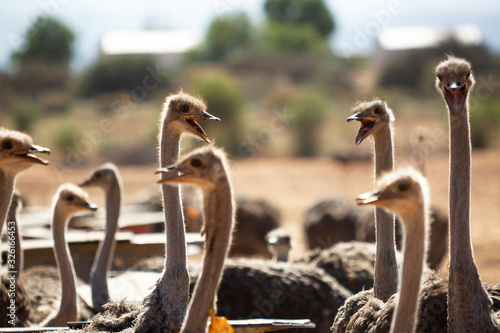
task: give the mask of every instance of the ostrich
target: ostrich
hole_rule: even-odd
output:
[[[127,328],[133,329],[139,332],[159,330],[169,332],[176,332],[180,330],[187,309],[189,288],[189,277],[187,269],[187,261],[184,222],[178,185],[162,185],[165,218],[166,246],[164,268],[160,278],[150,295],[143,302],[142,306],[125,302],[114,303],[110,301],[106,306],[106,311],[101,315],[95,316],[92,323],[94,329],[106,331],[111,330],[123,330]],[[207,107],[203,101],[180,91],[176,94],[168,96],[163,107],[159,140],[159,155],[160,167],[164,167],[174,164],[179,156],[179,145],[182,134],[189,134],[210,143],[210,141],[203,129],[196,123],[196,119],[221,121],[220,119],[211,115],[205,111]],[[171,178],[175,176],[163,174],[161,179]]]
[[[68,321],[74,321],[78,319],[78,311],[75,274],[74,267],[65,238],[68,223],[71,216],[79,212],[87,212],[97,210],[97,206],[87,201],[87,194],[77,186],[68,183],[60,186],[54,197],[52,207],[52,230],[54,241],[54,252],[61,279],[62,296],[60,302],[59,310],[54,310],[38,325],[43,326],[65,326]]]
[[[81,187],[87,187],[96,186],[101,188],[105,191],[106,201],[106,233],[105,238],[99,245],[98,251],[91,270],[90,276],[92,295],[93,308],[97,311],[101,312],[104,310],[102,306],[110,301],[107,279],[107,275],[111,266],[116,242],[115,236],[117,228],[121,205],[122,189],[122,182],[120,173],[117,167],[111,163],[107,163],[96,168],[91,176],[87,180],[80,184]]]
[[[271,231],[267,234],[265,238],[269,252],[271,253],[273,257],[272,259],[275,261],[287,262],[288,260],[289,252],[292,246],[290,234],[286,229],[282,228],[278,228]]]
[[[200,187],[203,191],[203,200],[205,219],[203,229],[206,238],[204,245],[203,268],[189,305],[187,313],[182,326],[181,332],[202,332],[206,331],[209,314],[209,310],[215,307],[215,297],[229,249],[234,225],[235,206],[232,194],[232,186],[229,174],[229,169],[225,154],[222,150],[209,146],[197,150],[178,161],[175,165],[159,170],[160,173],[179,174],[173,178],[163,178],[160,182],[169,184],[185,184]]]
[[[426,182],[422,175],[413,169],[403,169],[386,175],[378,182],[377,190],[356,197],[358,205],[375,205],[393,211],[402,218],[406,231],[404,250],[404,259],[398,295],[392,297],[385,303],[379,299],[373,297],[352,317],[347,327],[347,331],[358,332],[372,331],[387,323],[383,320],[378,321],[379,317],[385,313],[385,309],[390,307],[395,308],[395,315],[392,319],[390,332],[415,332],[419,295],[424,267],[427,234],[429,190]]]
[[[6,129],[2,127],[0,130],[0,191],[1,195],[0,202],[0,234],[1,234],[8,212],[14,189],[16,176],[23,171],[28,169],[35,164],[47,165],[49,163],[35,155],[35,153],[42,153],[49,154],[50,150],[46,148],[33,144],[33,140],[29,135],[16,131]],[[16,291],[14,315],[11,317],[6,314],[1,316],[0,323],[0,327],[13,326],[22,326],[26,324],[26,318],[29,316],[30,308],[26,290],[22,286],[19,280],[15,277],[15,273],[8,272],[7,275],[1,275],[0,292],[0,308],[5,309],[11,306],[11,299],[9,290],[15,289]]]
[[[448,218],[445,213],[435,206],[431,206],[430,230],[429,247],[427,253],[427,260],[426,260],[428,267],[435,270],[439,269],[440,265],[448,250],[448,243],[445,241],[448,237]],[[409,138],[411,149],[411,160],[416,166],[419,171],[425,176],[427,160],[433,149],[433,142],[430,136],[430,130],[424,127],[416,127],[411,133]]]
[[[360,121],[361,125],[355,143],[359,145],[367,136],[372,136],[374,140],[375,168],[375,174],[377,178],[384,172],[392,170],[393,166],[393,157],[392,124],[394,121],[394,116],[392,110],[388,107],[386,102],[380,99],[375,99],[371,101],[359,103],[353,109],[354,114],[347,119],[348,122],[354,120]],[[398,273],[396,257],[394,226],[394,216],[381,208],[377,207],[375,209],[376,252],[374,284],[374,295],[379,299],[386,302],[391,295],[395,293],[397,289]]]
[[[435,85],[438,91],[443,97],[448,107],[450,164],[449,187],[449,240],[450,244],[449,253],[450,260],[448,294],[448,323],[450,332],[464,332],[472,330],[479,332],[496,332],[500,331],[498,319],[491,313],[492,300],[482,283],[473,257],[470,230],[470,186],[471,152],[469,114],[468,105],[469,91],[473,88],[475,81],[470,64],[467,60],[448,56],[448,58],[438,64],[435,71],[436,77]]]

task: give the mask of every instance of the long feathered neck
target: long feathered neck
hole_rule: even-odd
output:
[[[395,240],[394,215],[389,213],[376,206],[375,211],[376,239],[376,257],[375,264],[374,293],[375,297],[385,302],[388,300],[391,295],[397,292],[398,280],[398,273],[396,257]],[[374,136],[375,172],[376,179],[383,173],[393,170],[393,155],[392,126],[388,125],[388,127]]]
[[[180,196],[179,186],[163,184],[162,188],[165,219],[166,245],[165,267],[161,277],[155,288],[145,301],[143,309],[137,323],[136,332],[154,331],[171,332],[178,332],[182,325],[187,309],[189,298],[189,275],[187,269],[187,260],[184,222]],[[160,167],[165,167],[175,163],[179,156],[179,146],[181,134],[176,132],[171,128],[168,117],[168,112],[164,112],[160,137]],[[168,176],[162,175],[163,180]]]
[[[457,114],[449,113],[450,153],[449,206],[449,212],[450,222],[449,226],[450,248],[449,291],[448,296],[449,332],[464,332],[472,328],[478,332],[492,332],[493,326],[490,311],[491,301],[483,287],[473,257],[470,229],[470,186],[471,150],[468,109]]]
[[[62,289],[62,296],[59,310],[56,316],[46,323],[47,326],[66,326],[66,321],[77,320],[78,315],[75,273],[73,261],[70,255],[68,244],[66,242],[65,236],[67,229],[67,221],[69,217],[61,212],[57,203],[53,213],[52,230],[54,241],[54,249],[56,262],[59,269],[60,278]]]
[[[166,267],[183,266],[187,265],[184,221],[180,196],[179,186],[163,184],[162,187],[165,218],[166,234]],[[180,134],[176,133],[169,127],[168,113],[163,122],[163,127],[161,132],[160,145],[160,167],[166,167],[176,162],[179,157],[179,152]],[[166,174],[161,177],[168,177]]]
[[[425,258],[426,244],[426,208],[421,202],[416,208],[416,210],[402,216],[403,220],[410,223],[405,223],[406,227],[406,237],[404,247],[404,258],[402,270],[401,282],[399,288],[398,302],[391,326],[391,332],[406,333],[413,333],[417,316],[418,303]]]
[[[189,332],[194,333],[205,332],[207,328],[208,314],[210,308],[215,307],[215,299],[217,290],[220,282],[225,261],[229,250],[234,222],[234,207],[232,198],[230,182],[226,181],[215,189],[204,191],[205,231],[206,238],[204,248],[205,252],[204,259],[203,270],[195,289],[183,327],[182,332]]]
[[[13,191],[14,189],[15,177],[12,176],[0,170],[0,189],[1,193],[0,208],[0,233],[1,235],[6,218],[12,197]]]
[[[110,299],[107,281],[107,275],[110,269],[116,243],[115,237],[120,213],[121,201],[121,188],[118,180],[112,183],[106,192],[106,232],[104,240],[99,244],[98,255],[94,261],[91,272],[91,279],[92,297],[94,309],[98,311],[103,311],[102,305],[106,304]]]

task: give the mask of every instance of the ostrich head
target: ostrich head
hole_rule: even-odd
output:
[[[472,72],[470,63],[466,60],[450,56],[446,59],[438,64],[435,70],[436,77],[435,82],[437,90],[442,94],[446,102],[451,113],[456,115],[461,113],[465,109],[468,97],[468,92],[474,86],[475,80]]]
[[[279,228],[270,231],[266,236],[266,241],[269,252],[273,253],[273,258],[277,261],[288,261],[288,255],[292,247],[291,238],[289,232],[285,229]]]
[[[180,158],[176,164],[160,169],[155,173],[166,173],[179,172],[178,176],[171,178],[160,180],[159,183],[163,183],[184,184],[197,186],[203,188],[212,188],[227,184],[227,176],[226,172],[227,168],[227,163],[224,151],[211,145],[196,150],[185,156]]]
[[[429,197],[427,183],[425,179],[419,172],[412,168],[405,168],[384,175],[377,184],[377,190],[363,194],[357,197],[356,201],[358,205],[375,205],[391,211],[403,217],[414,214],[416,207],[424,205],[429,201],[424,199]],[[404,221],[408,221],[408,219],[403,218]]]
[[[15,175],[31,167],[32,165],[37,164],[47,165],[48,161],[41,159],[33,153],[41,153],[50,154],[50,149],[33,144],[33,140],[29,135],[16,131],[0,128],[0,169],[9,174]]]
[[[200,125],[196,121],[195,119],[220,121],[220,119],[206,112],[207,106],[205,102],[198,98],[186,94],[182,92],[167,97],[164,106],[164,116],[174,130],[178,132],[178,134],[187,133],[202,139],[208,143],[211,143],[207,135]]]
[[[107,191],[112,185],[118,181],[116,176],[118,172],[117,168],[114,164],[110,163],[105,164],[100,166],[95,169],[90,177],[78,186],[85,187],[99,187]]]
[[[388,107],[386,101],[377,98],[367,102],[358,102],[352,110],[353,114],[347,118],[347,122],[355,120],[360,122],[361,124],[360,128],[356,137],[355,142],[358,146],[368,135],[375,135],[383,128],[387,128],[394,120],[394,116],[392,110]]]
[[[88,197],[87,193],[77,186],[72,184],[67,183],[60,186],[58,191],[54,197],[54,203],[58,208],[60,213],[64,216],[70,216],[80,212],[92,212],[97,210],[97,205],[94,204],[88,201]]]

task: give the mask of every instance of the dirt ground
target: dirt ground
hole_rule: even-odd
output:
[[[237,161],[232,163],[235,193],[268,200],[281,211],[282,225],[291,231],[295,239],[295,245],[291,257],[298,257],[305,250],[303,233],[301,225],[305,211],[322,199],[341,196],[353,199],[356,195],[373,189],[373,171],[371,162],[355,162],[348,164],[342,164],[326,158],[306,159],[276,158],[259,158],[251,160]],[[495,284],[500,282],[500,242],[497,237],[500,232],[500,177],[498,173],[500,162],[500,151],[474,151],[472,167],[472,215],[471,224],[474,253],[479,270],[484,281]],[[69,169],[59,168],[55,163],[47,167],[37,166],[21,175],[17,185],[32,205],[50,205],[51,197],[60,183],[67,182],[81,182],[89,173],[89,169]],[[430,183],[433,204],[447,212],[448,188],[448,153],[436,154],[432,155],[427,168],[427,175]],[[126,202],[128,202],[142,190],[154,186],[156,178],[154,174],[155,166],[147,167],[121,167],[125,188]],[[97,190],[90,191],[91,198],[99,204],[103,204],[103,194]],[[443,267],[446,271],[446,262]]]

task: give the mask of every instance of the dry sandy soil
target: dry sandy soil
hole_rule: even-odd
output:
[[[322,199],[339,196],[353,198],[359,194],[370,190],[373,186],[372,162],[357,162],[344,165],[326,158],[310,159],[268,158],[259,158],[251,160],[232,162],[235,193],[266,199],[281,210],[282,224],[292,232],[297,243],[291,256],[298,257],[305,249],[301,224],[306,210]],[[473,153],[472,186],[472,238],[475,256],[481,276],[487,283],[500,283],[500,242],[497,236],[500,232],[500,178],[499,173],[500,151],[479,151]],[[54,163],[48,167],[37,166],[21,175],[18,185],[31,204],[42,205],[50,205],[51,197],[61,182],[80,182],[89,174],[89,169],[61,169]],[[448,189],[448,154],[442,153],[432,155],[427,170],[433,203],[444,211],[447,211]],[[148,167],[120,167],[125,185],[126,202],[142,190],[154,186],[156,178],[154,174],[155,166]],[[96,190],[90,192],[93,201],[103,203],[103,194]],[[445,272],[446,262],[443,266]]]

